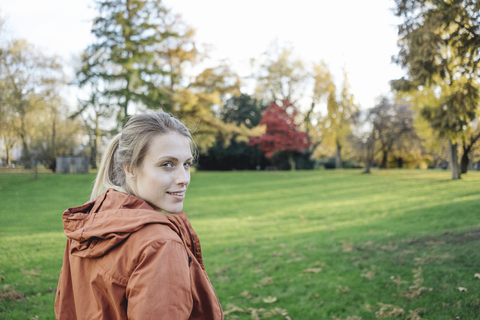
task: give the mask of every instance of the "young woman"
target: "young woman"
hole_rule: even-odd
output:
[[[186,191],[190,181],[190,167],[194,157],[194,145],[189,131],[181,122],[163,111],[133,116],[125,126],[122,132],[112,139],[102,159],[90,201],[81,206],[68,209],[62,214],[65,233],[68,238],[55,303],[56,319],[142,319],[163,319],[167,320],[206,319],[210,320],[223,319],[222,309],[204,268],[199,240],[182,209]]]

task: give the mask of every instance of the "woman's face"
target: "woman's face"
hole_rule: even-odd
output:
[[[151,140],[145,157],[142,164],[132,172],[126,171],[127,183],[139,197],[151,204],[157,210],[162,210],[171,213],[177,213],[182,211],[185,193],[190,181],[190,167],[193,160],[190,146],[190,142],[188,138],[176,132],[171,132],[161,135],[156,135]]]

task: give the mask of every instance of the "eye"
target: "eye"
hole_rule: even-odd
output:
[[[173,168],[173,163],[171,162],[166,162],[161,165],[162,167]]]
[[[189,168],[193,165],[192,164],[191,162],[188,162],[184,163],[184,165],[185,168]]]

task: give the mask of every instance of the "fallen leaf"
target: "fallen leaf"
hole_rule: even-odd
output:
[[[29,270],[21,270],[22,274],[28,276],[37,276],[41,275],[39,273],[41,269],[42,268],[38,267],[37,268]]]
[[[322,269],[323,268],[306,268],[308,269],[304,269],[303,272],[319,273]]]
[[[277,298],[276,297],[268,296],[268,297],[263,299],[264,303],[273,303],[277,301]]]
[[[475,273],[474,278],[480,278],[480,273]]]
[[[458,287],[458,289],[460,292],[464,292],[467,291],[467,288],[462,287]]]
[[[403,316],[405,313],[404,309],[398,306],[396,306],[389,304],[385,304],[378,302],[377,305],[381,307],[380,308],[379,310],[375,312],[376,317],[379,318],[385,318],[392,317]]]
[[[292,259],[287,260],[286,263],[296,262],[299,261],[303,261],[307,260],[307,258],[302,256],[298,256],[300,257],[296,257]]]
[[[352,252],[356,249],[355,248],[352,243],[343,240],[339,242],[341,242],[343,252]]]
[[[260,282],[259,284],[254,284],[254,287],[258,287],[262,286],[271,285],[273,282],[273,277],[264,277]]]
[[[414,310],[409,310],[409,314],[406,317],[406,319],[415,320],[424,320],[420,315],[424,313],[424,309],[422,308],[418,308]]]
[[[373,265],[371,269],[372,270],[364,270],[364,273],[361,274],[361,277],[366,278],[369,280],[373,280],[373,277],[374,279],[376,273],[376,269],[374,265]]]
[[[342,294],[347,293],[351,291],[349,287],[347,286],[343,287],[340,285],[339,285],[336,291],[337,294]]]
[[[253,297],[253,295],[246,290],[241,293],[240,294],[241,296],[249,299]]]
[[[251,314],[251,316],[252,320],[260,320],[258,313],[256,309],[252,309]]]
[[[22,293],[15,291],[12,286],[8,285],[4,285],[2,290],[0,290],[0,300],[4,300],[11,301],[20,300],[25,298],[25,295]]]
[[[225,315],[227,315],[234,312],[245,312],[245,309],[244,309],[232,304],[227,304],[226,309],[223,313]]]

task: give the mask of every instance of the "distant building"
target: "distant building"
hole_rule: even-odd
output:
[[[84,173],[89,173],[89,157],[83,156],[57,156],[56,161],[56,173],[75,173],[79,174]]]

